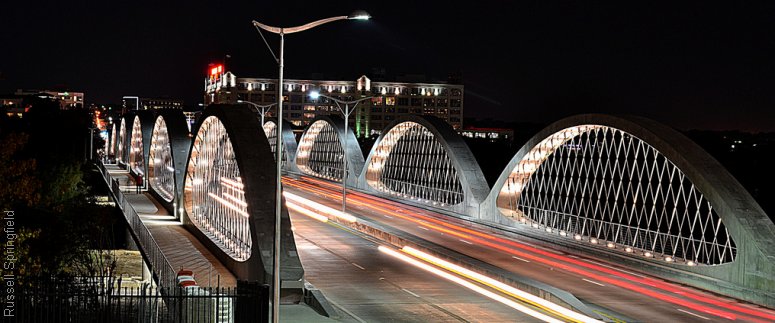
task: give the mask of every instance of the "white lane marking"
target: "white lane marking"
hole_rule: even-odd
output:
[[[362,270],[365,270],[365,268],[356,263],[352,262],[354,263],[350,263],[353,265],[358,268]]]
[[[678,311],[691,315],[697,317],[707,320],[711,320],[707,317],[705,317],[688,311],[677,308]]]
[[[466,243],[467,244],[472,245],[474,244],[470,242],[462,239],[459,239],[459,241]]]
[[[639,277],[644,278],[648,278],[648,277],[632,272],[621,269],[614,267],[598,262],[590,260],[584,259],[582,259],[583,261],[595,264],[604,267],[622,272]]]
[[[513,256],[512,257],[512,258],[525,262],[529,263],[530,261],[519,257]]]
[[[420,298],[420,296],[413,292],[404,288],[401,289],[406,292],[415,297]]]
[[[391,216],[383,214],[384,217],[389,218],[393,218]]]
[[[587,282],[601,286],[605,286],[605,285],[594,281],[582,278],[582,280],[587,281]]]
[[[431,231],[429,229],[422,226],[418,226],[418,228],[428,231]]]

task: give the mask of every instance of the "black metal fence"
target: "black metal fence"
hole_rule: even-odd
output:
[[[154,287],[149,284],[135,287],[122,286],[121,281],[115,282],[103,277],[84,277],[73,280],[63,280],[39,279],[19,287],[15,292],[15,309],[14,314],[16,322],[187,322],[218,323],[267,322],[269,317],[269,285],[239,282],[236,288],[204,288]]]

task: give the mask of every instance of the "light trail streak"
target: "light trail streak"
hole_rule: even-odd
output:
[[[602,321],[597,320],[546,300],[486,276],[441,259],[411,247],[405,246],[400,250],[406,253],[442,268],[478,282],[500,291],[508,295],[526,302],[550,312],[582,322],[589,322],[602,323]]]
[[[319,221],[324,222],[324,223],[328,221],[328,218],[322,215],[315,213],[314,212],[294,203],[290,202],[286,202],[286,207],[290,209]]]
[[[607,274],[635,283],[642,284],[672,293],[679,293],[690,299],[722,308],[760,317],[775,322],[775,315],[713,299],[688,289],[680,289],[668,283],[651,278],[638,277],[621,272],[611,267],[607,268],[529,246],[510,240],[501,238],[446,222],[435,218],[417,213],[413,213],[411,217],[393,211],[393,205],[373,199],[360,196],[356,193],[348,194],[348,203],[365,207],[384,214],[389,214],[402,219],[424,225],[440,232],[450,234],[460,238],[468,239],[489,247],[528,259],[572,272],[584,276],[601,281],[664,301],[687,307],[710,314],[730,319],[735,319],[739,317],[733,313],[691,302],[622,281],[608,278],[586,270],[533,255],[538,254],[543,256]],[[315,191],[332,199],[341,199],[341,195],[326,192],[320,187],[294,180],[285,183],[300,189]],[[310,181],[329,187],[340,189],[332,184],[309,178]],[[745,317],[740,317],[759,322],[768,322]],[[509,247],[515,247],[530,253],[526,253]],[[507,247],[490,241],[508,245]]]
[[[548,316],[544,314],[517,303],[507,298],[485,289],[461,278],[417,260],[385,246],[379,246],[378,249],[382,252],[429,272],[446,279],[480,294],[533,317],[541,320],[545,322],[560,323],[561,321]]]
[[[283,194],[286,199],[302,204],[315,209],[321,212],[341,219],[348,222],[356,222],[357,218],[351,215],[321,204],[288,192],[284,192]]]

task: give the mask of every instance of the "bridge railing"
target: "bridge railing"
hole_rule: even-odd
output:
[[[172,287],[176,286],[176,278],[177,274],[165,256],[150,232],[143,222],[136,211],[121,190],[117,180],[113,180],[111,186],[113,192],[116,198],[116,202],[123,212],[126,221],[146,257],[159,285],[163,287]]]

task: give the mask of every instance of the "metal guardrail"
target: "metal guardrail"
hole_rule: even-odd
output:
[[[134,208],[120,189],[120,186],[117,180],[112,180],[111,188],[116,199],[116,202],[123,212],[125,219],[142,250],[156,278],[158,284],[163,287],[172,287],[176,286],[176,273],[171,264],[170,264],[150,232],[143,222]]]

